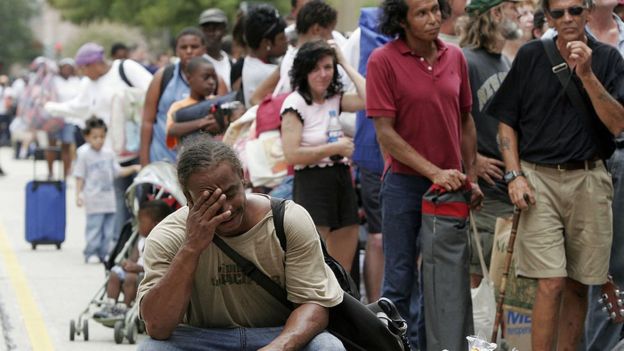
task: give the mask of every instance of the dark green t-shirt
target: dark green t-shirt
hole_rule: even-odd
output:
[[[502,156],[497,144],[498,120],[487,114],[485,110],[500,87],[511,66],[510,61],[502,54],[489,53],[484,48],[464,48],[463,52],[467,61],[473,102],[472,107],[472,114],[477,132],[478,152],[487,157],[502,160]],[[503,180],[496,181],[493,186],[480,179],[479,183],[485,195],[489,197],[495,197],[503,201],[509,202],[507,187]]]

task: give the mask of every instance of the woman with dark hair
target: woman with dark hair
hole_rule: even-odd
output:
[[[187,64],[192,58],[202,56],[206,51],[205,39],[201,31],[196,28],[186,28],[179,33],[175,42],[175,51],[179,61],[172,66],[165,66],[157,71],[147,91],[143,112],[141,138],[140,161],[143,166],[151,162],[163,160],[174,162],[176,158],[176,151],[166,148],[166,127],[167,113],[172,104],[187,97],[190,90],[185,71]]]
[[[244,97],[244,101],[247,108],[251,107],[250,99],[256,88],[262,82],[276,69],[277,65],[272,62],[275,58],[283,56],[287,48],[287,42],[284,30],[286,26],[284,19],[280,17],[279,13],[273,6],[266,4],[261,4],[251,9],[248,14],[244,26],[245,38],[248,48],[248,54],[245,58],[244,64],[242,70],[242,86]]]
[[[321,236],[325,239],[330,254],[349,271],[355,253],[358,237],[358,222],[356,197],[352,182],[348,159],[352,154],[354,146],[350,138],[342,137],[338,116],[343,111],[354,112],[365,107],[365,79],[353,68],[347,64],[340,51],[335,45],[320,40],[306,43],[299,49],[291,71],[291,85],[296,90],[287,97],[281,109],[282,121],[282,140],[285,157],[289,164],[293,164],[295,169],[293,199],[309,211]],[[342,66],[356,86],[357,94],[343,94],[339,74],[337,68],[338,63]]]

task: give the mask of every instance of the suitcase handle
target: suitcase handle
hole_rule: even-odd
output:
[[[62,191],[62,181],[58,180],[42,181],[33,180],[33,185],[32,192],[37,191],[37,190],[40,185],[47,184],[51,184],[55,185],[55,186],[59,192]]]
[[[35,148],[35,153],[33,156],[33,180],[37,181],[36,180],[36,166],[38,159],[37,155],[38,153],[43,155],[42,159],[47,162],[46,152],[54,152],[55,156],[54,161],[61,160],[59,167],[58,165],[59,176],[56,181],[62,181],[61,175],[63,171],[62,159],[61,154],[61,148],[56,146],[51,147],[39,148]]]

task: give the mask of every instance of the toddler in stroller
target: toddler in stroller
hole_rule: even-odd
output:
[[[154,200],[141,203],[138,213],[138,237],[132,245],[128,257],[111,267],[107,285],[107,303],[103,309],[93,314],[93,318],[102,320],[107,319],[119,319],[124,317],[127,310],[131,307],[135,300],[138,284],[140,281],[139,277],[143,272],[142,252],[146,238],[154,227],[163,219],[173,212],[171,206],[163,200]],[[124,296],[123,304],[117,304],[121,291]]]
[[[107,276],[106,280],[87,306],[80,314],[77,320],[71,319],[70,324],[70,340],[74,341],[75,335],[83,335],[85,342],[89,337],[88,319],[92,317],[97,322],[107,327],[114,328],[114,338],[116,343],[121,343],[125,337],[131,343],[136,342],[136,333],[141,331],[143,327],[138,318],[138,307],[133,303],[138,285],[142,277],[142,268],[139,267],[142,242],[156,224],[174,210],[186,204],[186,200],[177,180],[177,173],[174,165],[166,162],[156,162],[148,165],[139,172],[126,192],[126,203],[133,215],[132,219],[127,222],[122,229],[118,240],[105,265]],[[124,295],[123,303],[117,303],[122,291]],[[92,314],[92,307],[97,307],[98,311]]]

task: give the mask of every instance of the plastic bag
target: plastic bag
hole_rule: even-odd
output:
[[[265,132],[259,135],[257,139],[248,140],[245,146],[245,151],[247,155],[247,164],[251,183],[255,186],[261,186],[274,187],[280,184],[287,174],[288,165],[285,159],[281,142],[281,136],[279,130]]]
[[[483,337],[487,337],[491,333],[494,323],[496,309],[496,305],[494,291],[494,285],[487,275],[483,279],[478,287],[471,289],[472,304],[473,308],[474,331],[476,336]]]
[[[480,284],[477,288],[471,289],[471,295],[473,310],[474,334],[485,339],[493,329],[496,311],[496,302],[494,292],[494,284],[490,278],[487,266],[484,259],[483,250],[481,246],[481,239],[477,229],[475,219],[471,213],[470,218],[471,226],[473,231],[474,237],[473,241],[477,250],[481,267],[483,274],[483,278]]]
[[[468,341],[468,351],[492,351],[496,349],[497,345],[496,343],[491,343],[476,336],[467,336],[466,338]]]

